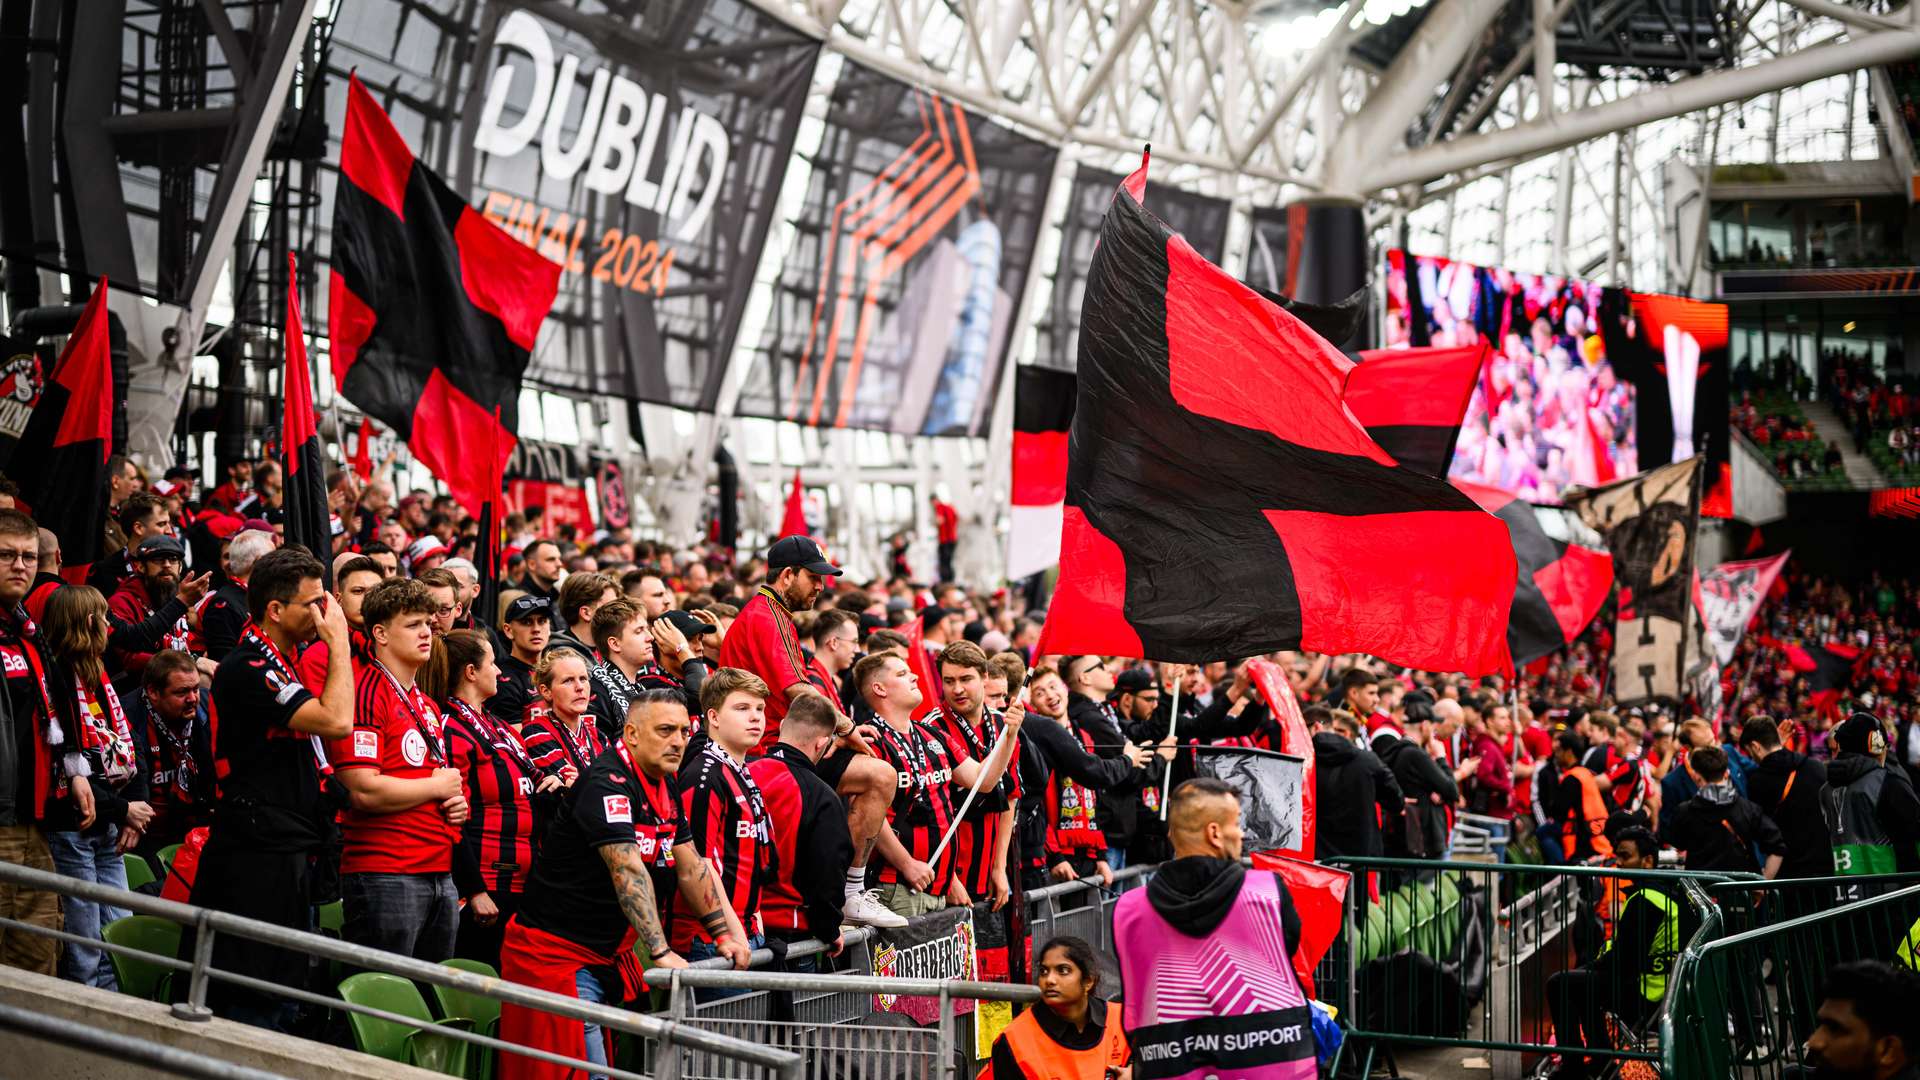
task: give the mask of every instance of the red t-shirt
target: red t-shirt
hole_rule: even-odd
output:
[[[957,543],[958,516],[956,509],[951,505],[943,503],[936,503],[934,509],[937,527],[938,543]]]
[[[795,684],[808,682],[808,669],[791,614],[771,590],[763,586],[746,603],[726,634],[718,661],[720,666],[743,669],[756,675],[766,682],[771,692],[766,704],[766,734],[756,752],[762,752],[778,740],[778,728],[787,711],[788,703],[785,689]]]
[[[442,719],[430,699],[416,684],[405,700],[384,668],[370,663],[360,671],[356,680],[354,728],[347,737],[329,742],[329,758],[336,771],[368,767],[395,779],[423,779],[447,762]],[[429,874],[450,872],[452,847],[459,832],[446,821],[438,802],[431,801],[394,813],[372,813],[349,808],[341,815],[344,841],[341,869],[343,873]]]

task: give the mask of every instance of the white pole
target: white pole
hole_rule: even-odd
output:
[[[928,860],[929,865],[936,865],[941,855],[960,825],[976,796],[987,773],[984,761],[974,782],[963,802],[950,823],[946,832]],[[988,757],[988,762],[999,754],[1002,747],[1014,733],[1012,727],[1004,727]],[[1018,762],[1010,759],[1005,768],[1018,768]]]
[[[1180,678],[1176,679],[1172,693],[1169,730],[1168,735],[1170,741],[1176,748],[1178,744],[1177,733],[1179,696],[1181,683],[1184,679],[1184,671]],[[1172,767],[1172,758],[1167,761],[1166,773],[1163,777],[1159,812],[1162,823],[1166,822]]]

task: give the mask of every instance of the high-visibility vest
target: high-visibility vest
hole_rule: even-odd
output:
[[[1910,970],[1920,971],[1920,946],[1920,917],[1907,930],[1895,954],[1895,963]]]
[[[1564,851],[1569,860],[1574,859],[1580,837],[1579,829],[1587,830],[1593,852],[1602,856],[1610,856],[1613,850],[1611,842],[1604,834],[1604,828],[1609,812],[1592,772],[1581,765],[1567,770],[1565,775],[1575,778],[1580,785],[1582,802],[1580,814],[1584,821],[1566,820],[1562,827]]]
[[[1128,1063],[1129,1052],[1123,1028],[1122,1009],[1118,1003],[1107,1003],[1103,1039],[1098,1045],[1082,1050],[1074,1050],[1061,1045],[1048,1035],[1040,1025],[1035,1014],[1044,1004],[1029,1009],[1011,1023],[1003,1032],[1008,1048],[1023,1071],[1023,1076],[1043,1080],[1102,1080],[1109,1068],[1119,1069]],[[993,1078],[990,1064],[980,1071],[975,1080],[1018,1080],[1022,1078]]]
[[[1632,895],[1655,905],[1662,917],[1649,957],[1645,957],[1648,969],[1640,975],[1640,992],[1648,1003],[1659,1003],[1663,998],[1666,991],[1668,973],[1680,950],[1680,909],[1677,900],[1656,888],[1642,887]],[[1613,938],[1609,937],[1600,950],[1600,955],[1604,956],[1613,949]]]

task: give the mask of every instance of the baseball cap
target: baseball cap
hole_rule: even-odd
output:
[[[1153,684],[1152,673],[1141,668],[1130,668],[1119,675],[1115,681],[1115,693],[1139,693],[1151,688]]]
[[[816,543],[811,538],[797,535],[782,538],[768,548],[767,561],[769,571],[774,572],[788,568],[800,568],[825,576],[839,576],[843,571],[829,561]]]
[[[923,628],[930,628],[955,612],[949,609],[936,605],[929,605],[920,612],[920,617]]]
[[[268,533],[275,533],[275,527],[272,523],[263,518],[254,517],[243,520],[240,531],[258,531]]]
[[[200,522],[204,525],[209,533],[217,539],[226,540],[241,531],[243,522],[238,518],[223,514],[213,514],[201,518]]]
[[[550,602],[546,597],[528,595],[516,598],[507,608],[505,622],[516,622],[528,619],[537,615],[544,618],[550,618]]]
[[[1856,712],[1832,731],[1834,743],[1840,750],[1863,754],[1875,754],[1885,750],[1884,729],[1877,718],[1866,712]]]
[[[152,535],[142,540],[135,551],[135,559],[144,559],[157,556],[169,556],[183,560],[185,556],[184,548],[177,539],[166,535]]]
[[[423,560],[437,556],[446,556],[449,550],[435,536],[428,534],[414,540],[408,547],[405,554],[405,560],[410,567]]]
[[[690,638],[703,634],[717,632],[719,627],[697,618],[686,610],[670,609],[665,616],[682,635]]]
[[[149,486],[149,490],[152,494],[164,498],[171,497],[180,492],[184,486],[176,482],[163,479],[154,482]]]

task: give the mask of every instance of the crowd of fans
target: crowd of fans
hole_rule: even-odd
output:
[[[318,554],[283,543],[276,467],[242,462],[204,496],[179,470],[154,483],[117,463],[109,551],[78,584],[63,576],[59,542],[17,508],[0,509],[0,669],[6,676],[0,767],[0,858],[124,887],[124,856],[187,846],[173,862],[194,903],[305,930],[319,905],[342,902],[345,940],[431,961],[457,956],[489,962],[512,980],[612,1003],[631,993],[633,945],[656,967],[721,956],[742,967],[755,946],[817,938],[837,949],[843,925],[893,926],[955,904],[999,912],[1016,892],[1168,858],[1161,792],[1195,773],[1191,742],[1279,749],[1284,735],[1242,660],[1190,667],[1113,657],[1036,655],[1041,622],[1016,595],[892,577],[852,583],[812,540],[792,536],[741,560],[703,545],[677,549],[614,532],[585,541],[510,517],[498,608],[481,614],[474,524],[448,501],[334,475],[334,550]],[[1920,869],[1920,731],[1912,632],[1920,622],[1920,588],[1878,577],[1856,586],[1789,573],[1724,673],[1725,715],[1611,705],[1604,626],[1508,680],[1407,671],[1361,656],[1274,654],[1304,708],[1317,767],[1318,855],[1444,857],[1460,814],[1505,823],[1512,849],[1555,863],[1629,856],[1801,877],[1831,872],[1842,849],[1887,869]],[[0,895],[0,916],[93,939],[121,910],[21,890]],[[101,986],[114,983],[101,951],[7,931],[3,960]],[[221,935],[215,966],[289,986],[308,981],[307,958]],[[212,1005],[223,1015],[292,1031],[302,1016],[287,1000],[218,983]],[[508,1006],[500,1031],[511,1041],[570,1050],[551,1018]],[[1824,792],[1856,810],[1823,815]]]
[[[1830,405],[1850,437],[1855,452],[1872,460],[1891,480],[1901,484],[1920,477],[1920,405],[1904,381],[1882,378],[1864,355],[1830,347],[1820,357],[1821,380],[1815,384],[1784,350],[1761,365],[1739,364],[1734,375],[1738,396],[1732,408],[1732,420],[1772,462],[1779,477],[1787,482],[1843,474],[1842,447],[1824,442],[1798,403],[1812,398],[1815,392]],[[1897,344],[1890,347],[1884,368],[1893,372],[1904,368],[1903,352]]]

